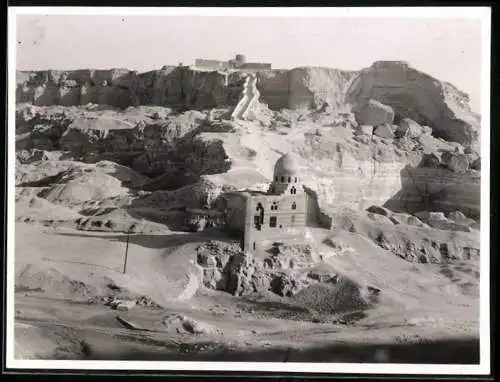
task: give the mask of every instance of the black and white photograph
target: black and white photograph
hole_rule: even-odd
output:
[[[489,7],[335,8],[133,8],[9,7],[8,127],[7,338],[7,367],[41,369],[272,371],[350,373],[488,374],[490,369],[489,213],[490,11]]]

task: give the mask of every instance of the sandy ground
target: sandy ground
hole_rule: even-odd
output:
[[[368,283],[382,290],[384,298],[380,304],[347,323],[334,316],[313,320],[290,300],[267,295],[239,297],[201,287],[195,252],[196,243],[211,238],[224,239],[218,232],[208,230],[198,234],[172,233],[153,235],[131,235],[126,274],[122,273],[126,241],[124,234],[94,233],[16,223],[16,251],[15,344],[16,358],[83,359],[239,360],[250,361],[395,362],[478,363],[478,299],[457,286],[465,280],[478,282],[477,264],[468,263],[444,264],[412,264],[379,248],[364,237],[341,230],[335,234],[355,249],[353,253],[330,257],[326,261],[337,270],[356,281]],[[136,306],[127,311],[116,311],[102,304],[87,304],[90,296],[104,292],[109,284],[128,290],[131,294],[148,296],[163,307]],[[118,321],[117,315],[136,325],[136,330],[128,328]],[[319,239],[329,233],[315,228],[312,233]],[[202,329],[193,331],[191,323]]]

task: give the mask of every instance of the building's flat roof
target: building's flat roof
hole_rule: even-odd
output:
[[[268,193],[263,191],[246,189],[244,190],[235,191],[228,193],[228,195],[235,196],[245,197],[261,195],[262,196],[270,196],[272,195]]]
[[[253,196],[260,195],[267,196],[272,195],[267,192],[256,190],[242,190],[240,192],[248,196]]]

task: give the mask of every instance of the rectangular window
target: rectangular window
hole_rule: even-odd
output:
[[[270,227],[276,227],[277,223],[277,217],[275,216],[271,216],[270,219],[270,224],[269,222]]]
[[[294,223],[295,221],[295,215],[292,215],[291,218],[291,222]]]

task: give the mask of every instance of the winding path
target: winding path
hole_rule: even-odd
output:
[[[243,96],[236,106],[232,114],[231,113],[232,118],[237,119],[244,120],[249,118],[251,112],[260,96],[260,93],[257,89],[257,79],[255,74],[248,75],[244,85]]]

